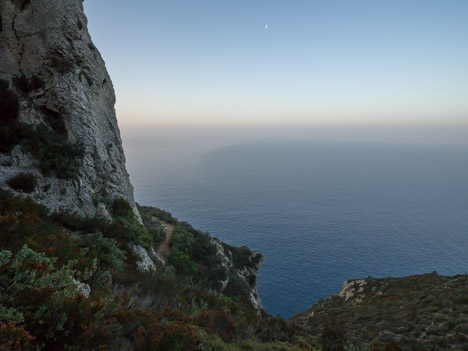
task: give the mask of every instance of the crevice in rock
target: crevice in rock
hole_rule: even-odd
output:
[[[21,43],[21,40],[17,32],[16,27],[16,20],[18,15],[16,11],[12,19],[12,30],[18,43],[18,48],[19,62],[18,69],[21,74],[22,75],[23,75],[22,66],[23,57],[24,53],[24,47]]]

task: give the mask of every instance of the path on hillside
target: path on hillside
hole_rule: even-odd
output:
[[[170,251],[170,246],[169,246],[172,236],[174,230],[174,226],[172,224],[164,223],[161,225],[165,228],[166,236],[164,240],[160,245],[157,250],[157,254],[163,259],[167,262],[167,259],[169,255]]]

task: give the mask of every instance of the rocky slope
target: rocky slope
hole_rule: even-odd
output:
[[[138,208],[142,216],[144,225],[153,233],[155,247],[168,244],[170,248],[167,257],[153,257],[153,261],[174,266],[178,270],[192,272],[191,264],[184,256],[196,265],[192,268],[203,267],[203,271],[197,270],[197,275],[205,275],[211,285],[211,289],[229,296],[241,296],[247,299],[256,310],[261,311],[263,307],[257,288],[257,273],[263,261],[263,257],[261,253],[251,250],[245,246],[239,248],[227,244],[207,234],[195,229],[187,223],[178,221],[165,211],[151,207],[139,206]],[[171,239],[169,243],[166,242],[167,228],[171,228]],[[159,248],[154,251],[160,252]]]
[[[280,318],[269,315],[252,302],[252,295],[256,282],[255,271],[261,261],[261,256],[245,247],[237,248],[229,246],[155,208],[140,208],[146,231],[128,225],[128,218],[135,217],[129,205],[121,201],[114,204],[112,211],[118,216],[112,222],[91,218],[78,217],[70,214],[50,214],[44,206],[40,206],[24,196],[13,196],[10,192],[0,189],[0,350],[54,350],[177,351],[238,351],[245,350],[268,351],[289,351],[310,350],[311,340],[298,329]],[[168,223],[173,227],[169,254],[162,260],[155,260],[153,248],[157,248],[164,240]],[[132,247],[136,237],[148,250],[153,269],[146,269]]]
[[[130,203],[138,216],[134,202],[133,191],[125,166],[125,159],[114,108],[115,98],[113,87],[100,54],[94,46],[87,30],[87,20],[84,14],[82,1],[78,0],[0,0],[0,103],[1,107],[0,130],[0,187],[12,190],[25,190],[22,185],[8,186],[8,180],[22,173],[28,173],[36,179],[37,184],[27,191],[33,199],[48,206],[51,210],[69,210],[81,215],[90,216],[98,215],[110,218],[110,202],[118,196]]]
[[[317,303],[305,312],[296,315],[292,319],[299,327],[306,329],[310,335],[322,335],[322,343],[325,349],[342,349],[345,345],[363,350],[425,350],[468,349],[468,275],[460,275],[451,277],[441,276],[434,272],[430,274],[411,276],[399,278],[384,278],[380,279],[370,278],[345,281],[343,288],[339,293]],[[334,348],[327,347],[334,344]]]

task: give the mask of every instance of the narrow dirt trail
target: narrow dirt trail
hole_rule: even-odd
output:
[[[174,230],[174,226],[171,224],[165,224],[167,223],[163,224],[164,228],[165,228],[166,236],[164,240],[160,245],[157,250],[157,254],[166,261],[169,255],[170,251],[170,246],[169,246],[172,236]]]

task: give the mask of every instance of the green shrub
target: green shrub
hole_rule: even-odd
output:
[[[156,247],[160,245],[164,240],[166,237],[166,231],[164,227],[159,227],[157,228],[147,228],[150,235],[152,239],[153,246]]]
[[[178,322],[172,322],[167,325],[163,330],[162,336],[158,343],[158,350],[177,351],[185,351],[196,350],[198,338],[195,328],[189,325]]]
[[[27,173],[20,173],[7,181],[7,184],[11,186],[13,189],[22,191],[26,193],[30,193],[34,191],[37,185],[37,181],[35,176],[33,174]]]
[[[139,206],[138,204],[138,208],[143,217],[144,221],[146,216],[146,218],[150,219],[154,217],[155,217],[167,223],[171,224],[175,224],[177,223],[177,219],[176,219],[167,211],[158,208],[145,206]]]
[[[236,247],[225,244],[224,247],[230,251],[232,256],[233,261],[235,268],[242,269],[249,266],[253,263],[260,263],[258,262],[261,258],[261,255],[256,256],[256,261],[254,262],[252,261],[253,253],[251,249],[246,246]]]
[[[80,143],[73,144],[66,141],[66,138],[52,131],[43,125],[39,125],[34,132],[27,140],[26,144],[26,148],[34,157],[38,162],[39,167],[45,176],[53,174],[59,178],[64,179],[73,179],[78,175],[81,168],[84,155],[84,145]]]
[[[229,277],[229,281],[223,293],[228,296],[237,297],[246,297],[250,295],[251,289],[251,288],[247,282],[234,271],[230,273]]]
[[[95,338],[106,340],[106,323],[101,320],[103,313],[102,309],[103,305],[98,301],[92,302],[78,292],[74,279],[83,278],[72,267],[72,262],[60,268],[56,267],[54,260],[48,258],[42,253],[36,253],[25,244],[17,254],[7,250],[0,251],[0,322],[13,322],[29,331],[34,338],[30,350],[46,349],[53,350],[65,350],[70,343],[82,347],[78,349],[91,349],[89,342],[93,343]]]
[[[101,268],[102,269],[109,269],[115,271],[121,270],[123,267],[126,259],[126,255],[124,251],[118,248],[116,239],[104,237],[101,233],[97,232],[98,233],[84,234],[80,236],[77,244],[79,247],[86,248],[88,260],[96,260]]]
[[[115,198],[112,205],[113,221],[111,225],[115,237],[121,237],[147,248],[152,248],[152,239],[147,229],[138,220],[129,203],[124,198]]]
[[[114,217],[121,217],[130,216],[133,214],[133,210],[130,204],[124,199],[119,197],[119,198],[114,199],[112,206],[112,212]]]
[[[196,267],[194,262],[192,261],[188,255],[182,253],[175,249],[172,249],[168,259],[169,264],[170,264],[176,269],[177,273],[183,275],[187,276],[191,276],[196,275],[198,271]]]

